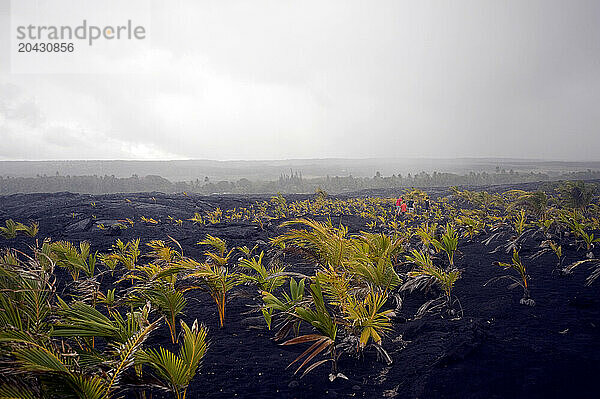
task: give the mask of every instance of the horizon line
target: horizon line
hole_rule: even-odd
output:
[[[217,162],[271,162],[294,161],[382,161],[387,160],[391,161],[412,160],[433,160],[440,161],[463,160],[476,160],[515,161],[563,163],[600,163],[600,160],[582,160],[560,159],[531,158],[513,157],[490,157],[462,156],[460,157],[367,157],[363,158],[343,157],[307,158],[256,159],[223,159],[195,158],[151,159],[54,159],[0,159],[0,162],[101,162],[187,162],[194,161]]]

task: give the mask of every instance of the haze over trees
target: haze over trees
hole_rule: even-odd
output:
[[[168,193],[185,192],[205,194],[226,193],[314,193],[318,188],[331,193],[339,193],[370,189],[418,187],[479,186],[499,184],[506,184],[561,180],[600,179],[600,171],[573,172],[556,175],[539,172],[520,172],[501,170],[492,173],[484,172],[461,174],[442,172],[409,174],[404,175],[400,173],[389,176],[385,176],[378,172],[373,177],[331,176],[305,179],[300,171],[292,171],[288,174],[282,173],[278,180],[250,180],[246,178],[214,181],[205,176],[187,181],[172,181],[157,175],[123,177],[90,175],[83,176],[41,175],[34,177],[0,177],[0,194],[47,192],[67,192],[99,194],[125,192],[147,192],[152,191]]]

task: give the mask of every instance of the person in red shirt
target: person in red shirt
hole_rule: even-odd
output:
[[[396,216],[400,214],[401,208],[401,206],[403,202],[402,196],[398,197],[395,204],[396,208]]]
[[[407,207],[406,203],[402,202],[401,207],[400,206],[402,217],[404,217],[404,215],[405,215],[407,211]]]

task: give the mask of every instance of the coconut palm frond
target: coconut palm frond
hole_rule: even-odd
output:
[[[182,341],[179,350],[179,355],[163,348],[155,349],[148,349],[137,354],[137,362],[140,364],[148,364],[171,391],[177,399],[185,398],[187,387],[196,374],[199,367],[208,347],[206,339],[207,335],[207,330],[203,325],[199,325],[196,319],[190,328],[183,320],[181,324],[183,335]]]

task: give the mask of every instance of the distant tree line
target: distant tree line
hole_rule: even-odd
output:
[[[222,193],[313,193],[318,189],[331,193],[340,193],[367,189],[420,187],[474,186],[560,180],[573,180],[600,179],[600,171],[590,171],[574,172],[551,176],[541,172],[521,172],[498,170],[494,173],[482,172],[472,172],[462,175],[453,173],[435,172],[431,174],[424,172],[414,174],[382,176],[378,171],[374,177],[330,176],[315,178],[303,178],[301,173],[292,171],[289,175],[283,174],[275,181],[253,181],[243,178],[236,181],[221,181],[213,182],[207,177],[190,181],[172,182],[159,176],[153,175],[142,177],[135,175],[125,178],[110,176],[63,176],[59,175],[28,177],[0,177],[0,194],[44,192],[60,192],[64,191],[95,194],[125,192],[143,192],[154,191],[167,193],[184,192],[207,194]]]

